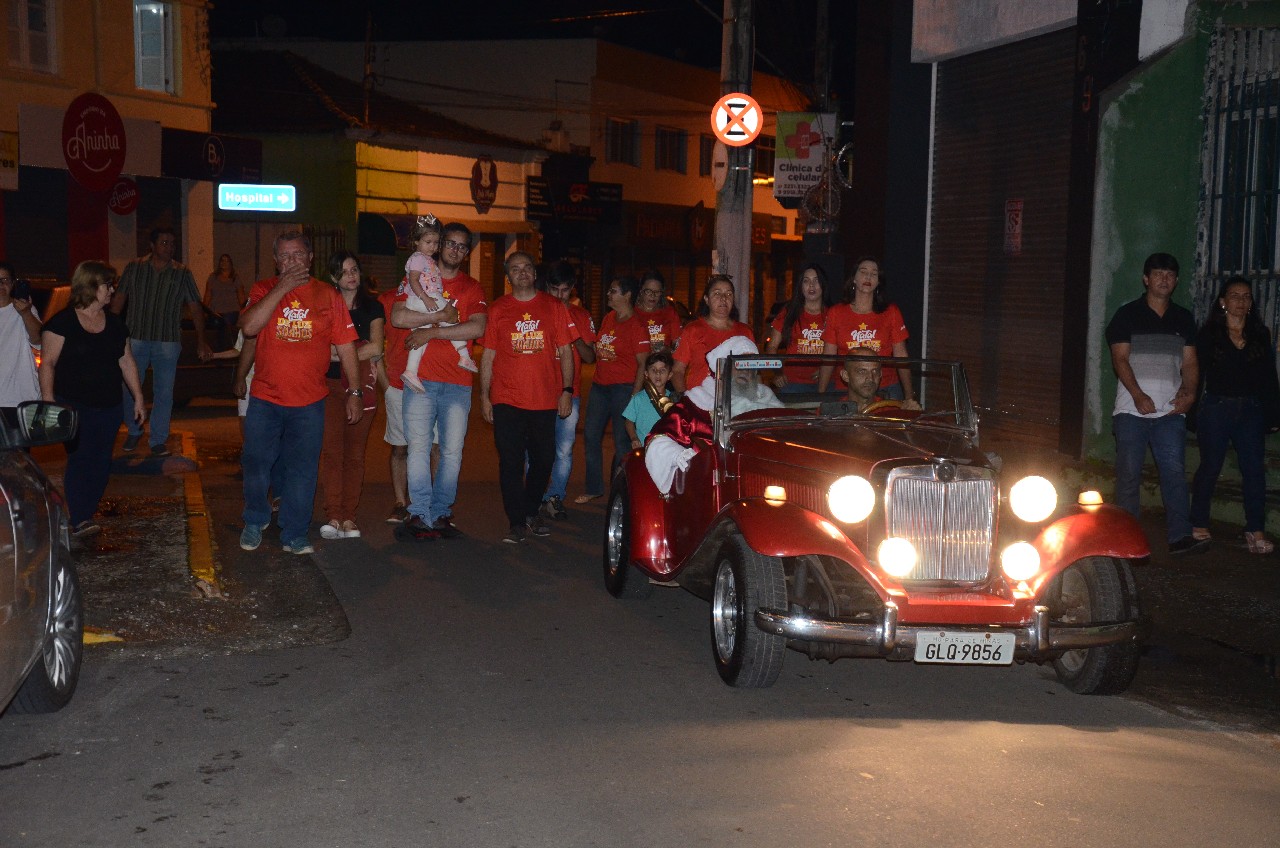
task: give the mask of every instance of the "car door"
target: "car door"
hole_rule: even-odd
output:
[[[666,502],[668,534],[672,550],[672,562],[682,564],[701,542],[720,508],[721,500],[717,470],[722,463],[721,450],[715,443],[702,441],[700,450],[690,460],[688,468],[677,477],[674,496]]]
[[[6,460],[0,456],[0,699],[4,698],[10,688],[16,684],[30,651],[30,645],[24,643],[25,628],[18,613],[17,593],[18,555],[12,511],[10,505],[9,487],[3,468]]]
[[[0,549],[6,549],[3,582],[5,611],[4,618],[5,670],[7,674],[18,674],[40,645],[47,615],[50,573],[49,566],[52,545],[47,498],[42,481],[26,455],[15,450],[0,454],[0,488],[5,493],[0,508]]]

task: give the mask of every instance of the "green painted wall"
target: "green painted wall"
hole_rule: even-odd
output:
[[[263,184],[291,184],[297,187],[298,206],[296,212],[288,215],[289,219],[319,228],[344,228],[348,245],[353,245],[357,234],[355,142],[338,135],[313,135],[263,135]],[[263,221],[262,212],[255,216],[218,211],[215,219],[222,221]]]

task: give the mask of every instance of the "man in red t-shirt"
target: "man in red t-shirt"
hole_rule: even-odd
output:
[[[536,271],[532,255],[515,251],[504,263],[512,292],[497,299],[491,307],[483,341],[484,351],[480,367],[480,391],[483,418],[494,425],[494,438],[499,460],[499,483],[510,529],[502,541],[519,545],[527,535],[545,536],[551,533],[538,514],[554,461],[556,417],[565,418],[571,413],[574,388],[574,363],[572,344],[577,334],[565,305],[558,299],[536,289]]]
[[[452,506],[455,502],[472,397],[473,373],[459,366],[458,351],[452,346],[453,341],[472,341],[484,335],[488,308],[481,284],[460,269],[471,246],[471,232],[464,224],[452,223],[443,227],[438,265],[443,283],[443,296],[450,306],[438,313],[417,313],[404,304],[409,292],[400,292],[391,314],[391,326],[412,330],[402,344],[409,349],[426,346],[417,374],[424,391],[402,391],[402,419],[407,448],[408,517],[395,531],[396,538],[405,541],[422,541],[462,535],[453,522]],[[434,477],[431,468],[432,443],[438,438],[439,457]],[[439,326],[442,321],[453,326]]]
[[[572,472],[573,452],[580,410],[579,384],[581,362],[592,364],[596,359],[595,344],[596,336],[594,323],[586,310],[572,300],[576,297],[577,273],[573,265],[562,261],[552,264],[547,273],[545,291],[565,304],[577,335],[572,345],[575,363],[573,383],[574,389],[570,414],[557,420],[555,427],[555,457],[548,487],[543,497],[541,512],[545,517],[561,520],[569,518],[564,506],[568,480]]]
[[[273,251],[279,275],[255,283],[239,322],[246,338],[243,354],[253,359],[255,371],[244,426],[242,457],[244,503],[241,548],[255,550],[272,515],[267,493],[274,477],[279,490],[281,540],[285,550],[299,555],[313,552],[307,538],[315,492],[324,426],[324,410],[331,347],[335,347],[348,385],[357,388],[356,332],[345,304],[335,287],[309,276],[313,255],[309,236],[292,230],[277,237]],[[357,423],[364,414],[360,388],[348,389],[346,412],[347,424]]]

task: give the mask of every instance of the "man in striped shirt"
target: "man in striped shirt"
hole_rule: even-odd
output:
[[[166,456],[170,452],[166,444],[169,437],[174,384],[181,347],[181,326],[182,308],[185,303],[195,331],[198,357],[203,361],[212,356],[205,339],[200,295],[191,271],[173,258],[177,237],[171,227],[157,227],[150,232],[151,253],[127,264],[110,308],[117,315],[129,306],[126,318],[132,354],[137,364],[140,379],[145,378],[146,369],[151,366],[153,403],[151,417],[150,449],[153,456]],[[126,387],[123,391],[123,418],[129,430],[123,446],[126,452],[134,451],[142,436],[141,426],[134,419],[132,397]]]

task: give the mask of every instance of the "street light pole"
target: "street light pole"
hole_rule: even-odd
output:
[[[716,273],[730,274],[734,282],[735,298],[740,319],[749,318],[749,303],[751,283],[752,158],[755,152],[752,146],[728,147],[728,167],[725,181],[717,193],[716,208],[715,247],[713,266]],[[725,0],[722,47],[721,95],[737,92],[751,94],[752,57],[754,53],[753,0]]]

